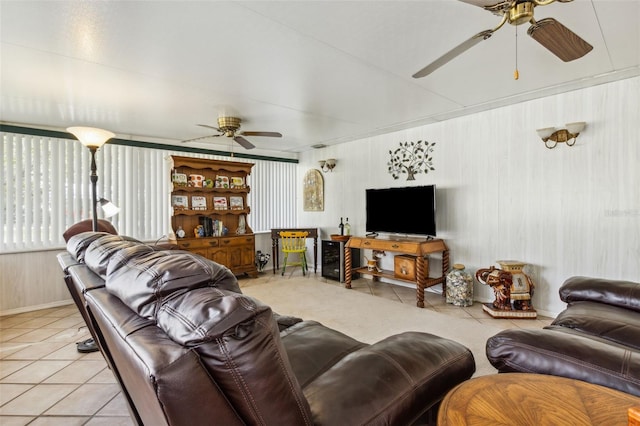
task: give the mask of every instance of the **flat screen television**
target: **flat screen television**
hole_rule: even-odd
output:
[[[366,189],[366,233],[386,233],[436,236],[436,212],[435,185],[419,186],[377,189]]]

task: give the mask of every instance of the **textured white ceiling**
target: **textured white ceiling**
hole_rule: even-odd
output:
[[[414,73],[472,35],[497,25],[499,18],[478,7],[455,0],[398,1],[124,1],[99,2],[71,1],[0,1],[0,121],[61,130],[71,125],[92,125],[113,131],[120,138],[172,143],[213,133],[197,124],[216,125],[218,115],[233,115],[243,118],[242,130],[280,131],[283,138],[247,137],[258,147],[253,153],[268,152],[295,153],[307,150],[317,143],[329,145],[467,114],[481,110],[640,74],[640,0],[581,0],[535,7],[535,19],[554,17],[595,47],[592,52],[578,60],[565,64],[525,34],[528,25],[515,27],[506,25],[491,37],[423,79],[411,78]],[[233,145],[228,138],[212,138],[191,142],[188,146],[216,148]],[[516,57],[516,39],[519,80],[513,80]]]

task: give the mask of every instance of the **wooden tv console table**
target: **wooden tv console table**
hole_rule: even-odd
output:
[[[422,240],[396,240],[360,237],[353,237],[349,239],[345,247],[345,288],[351,288],[352,272],[371,275],[376,279],[380,277],[399,281],[410,282],[417,285],[417,306],[424,309],[424,292],[425,288],[442,283],[444,297],[446,290],[446,277],[449,267],[449,251],[444,241],[440,239]],[[371,271],[366,267],[352,268],[351,248],[396,252],[403,254],[408,254],[416,256],[416,281],[397,277],[393,271]],[[428,262],[427,254],[442,252],[442,276],[435,278],[428,277],[427,269],[424,262]]]

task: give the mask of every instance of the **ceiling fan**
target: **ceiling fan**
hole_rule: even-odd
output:
[[[545,6],[555,1],[566,3],[574,0],[459,0],[482,8],[502,17],[500,23],[493,29],[485,30],[471,37],[413,75],[414,79],[427,76],[437,69],[480,42],[489,38],[507,22],[513,25],[519,25],[527,22],[531,24],[527,32],[535,40],[562,60],[568,62],[579,58],[591,51],[593,47],[554,18],[546,18],[538,21],[534,20],[534,7],[539,6]]]
[[[231,138],[246,149],[252,149],[256,146],[243,137],[246,136],[282,137],[282,134],[277,132],[253,131],[248,131],[238,132],[241,125],[241,119],[237,117],[220,116],[218,119],[218,127],[202,124],[198,125],[215,130],[220,133],[217,134],[190,139],[182,141],[184,143],[207,138],[225,136]]]

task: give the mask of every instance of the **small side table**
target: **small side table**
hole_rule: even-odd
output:
[[[616,425],[627,426],[629,422],[629,409],[640,406],[640,398],[609,388],[573,379],[539,374],[519,373],[503,373],[477,377],[462,383],[450,391],[442,401],[438,414],[438,426],[488,425],[598,425]]]

